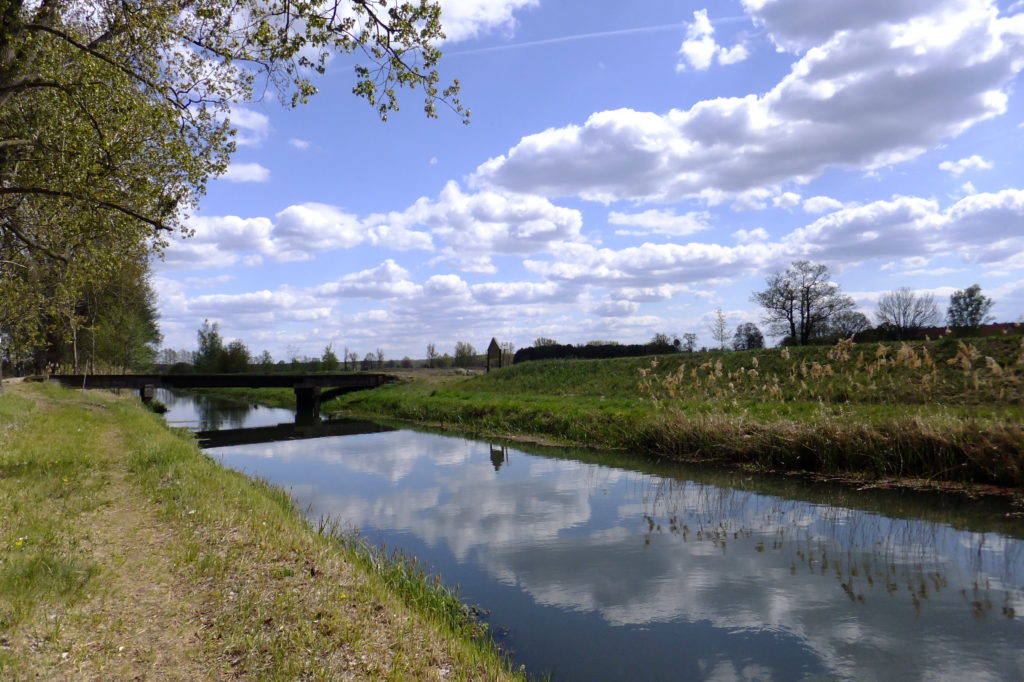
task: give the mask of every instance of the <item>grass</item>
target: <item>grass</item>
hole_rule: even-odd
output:
[[[362,416],[395,418],[490,435],[526,436],[560,443],[627,450],[672,459],[720,460],[772,470],[793,470],[1024,486],[1024,339],[1019,335],[970,340],[945,339],[911,344],[855,344],[845,340],[834,346],[599,360],[568,360],[525,363],[471,378],[452,378],[445,383],[412,381],[343,396],[328,406],[329,411]]]
[[[363,679],[512,679],[508,663],[494,650],[483,628],[451,592],[411,562],[375,549],[329,523],[312,528],[283,491],[224,468],[199,451],[189,433],[171,430],[134,400],[97,392],[77,392],[46,385],[8,384],[0,399],[0,578],[0,679],[132,679],[138,676],[183,679],[233,678],[278,680]]]

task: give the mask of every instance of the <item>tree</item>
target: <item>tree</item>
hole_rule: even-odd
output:
[[[738,325],[733,336],[732,345],[735,350],[749,350],[760,349],[764,347],[764,341],[762,333],[755,324],[749,322]]]
[[[843,338],[850,338],[858,334],[871,328],[870,322],[866,316],[858,311],[848,310],[835,314],[829,321],[827,327],[827,335],[832,337]]]
[[[250,353],[246,345],[243,341],[237,339],[230,342],[224,350],[220,371],[227,373],[243,373],[248,371],[250,360]]]
[[[73,0],[11,0],[0,5],[0,285],[0,301],[19,301],[21,312],[0,311],[0,325],[21,345],[29,346],[54,329],[72,338],[83,326],[77,310],[90,293],[128,261],[163,249],[172,237],[189,233],[184,222],[205,190],[207,179],[224,171],[234,147],[230,108],[272,90],[295,106],[317,91],[308,78],[323,71],[332,54],[362,51],[368,63],[356,66],[355,94],[367,100],[384,120],[396,108],[398,87],[421,88],[427,115],[436,116],[436,103],[445,102],[458,113],[468,115],[457,102],[458,82],[441,91],[435,66],[440,55],[434,44],[443,38],[437,2],[387,4],[364,0],[297,2],[290,0],[148,0],[144,3],[96,0],[84,4]]]
[[[352,371],[357,370],[358,356],[357,352],[353,351],[346,352],[347,362],[351,364]]]
[[[978,327],[993,320],[989,313],[994,304],[994,300],[983,295],[979,284],[973,284],[965,289],[956,291],[951,295],[949,306],[947,310],[947,321],[950,326],[962,332],[971,332],[976,331]]]
[[[892,330],[898,339],[912,338],[920,329],[938,324],[939,320],[938,309],[933,295],[929,293],[918,294],[906,287],[902,287],[883,295],[878,302],[875,316],[878,324]]]
[[[376,348],[376,359],[377,365],[376,365],[378,369],[382,369],[384,366],[384,359],[385,355],[383,350],[380,348]]]
[[[321,360],[321,367],[324,371],[331,372],[336,372],[340,364],[338,358],[333,351],[332,346],[334,344],[328,344],[325,348]]]
[[[688,352],[694,352],[696,348],[697,334],[693,333],[684,333],[682,347]]]
[[[558,345],[557,341],[553,339],[545,337],[537,337],[533,343],[533,347],[537,347],[552,346]]]
[[[428,368],[432,368],[436,367],[439,356],[434,343],[428,343],[426,350],[426,365]]]
[[[409,369],[413,368],[413,361],[408,356],[404,356],[401,361],[400,366],[404,369]]]
[[[473,345],[467,342],[460,341],[455,343],[454,356],[454,366],[466,368],[475,364],[477,352]]]
[[[196,367],[198,372],[215,373],[222,371],[224,350],[223,341],[219,331],[219,323],[215,322],[211,323],[204,319],[202,326],[197,332],[198,342],[198,349],[195,361]]]
[[[256,363],[260,365],[261,371],[268,372],[273,368],[274,362],[272,356],[268,350],[263,350],[256,360]]]
[[[512,366],[515,353],[515,345],[511,342],[502,342],[500,345],[502,361],[501,362],[503,367]]]
[[[856,306],[850,297],[840,293],[839,287],[829,281],[830,275],[827,266],[803,260],[794,262],[784,271],[768,276],[766,289],[752,295],[751,300],[766,309],[764,319],[773,335],[787,336],[797,345],[804,345],[827,331],[828,322],[837,314],[851,310]]]
[[[361,364],[361,369],[365,371],[366,370],[372,370],[374,367],[375,355],[371,352],[367,352]]]
[[[715,312],[715,317],[710,326],[713,338],[718,342],[721,349],[726,349],[729,338],[727,327],[727,320],[723,311],[719,307]]]

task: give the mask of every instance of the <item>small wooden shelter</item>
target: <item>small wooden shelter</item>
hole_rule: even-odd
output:
[[[503,355],[501,346],[493,336],[487,350],[487,354],[486,367],[488,372],[493,368],[501,368],[503,365]]]

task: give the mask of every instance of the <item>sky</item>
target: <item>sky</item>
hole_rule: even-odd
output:
[[[542,336],[564,343],[648,341],[655,333],[697,333],[700,345],[714,346],[710,325],[721,308],[731,329],[748,321],[762,326],[763,311],[750,299],[769,276],[799,259],[828,264],[834,280],[873,322],[878,297],[901,286],[933,294],[943,314],[951,292],[977,283],[994,301],[997,321],[1024,321],[1024,104],[1018,85],[1024,64],[1024,0],[647,0],[643,3],[597,0],[442,0],[442,79],[459,78],[472,123],[441,107],[438,120],[424,117],[418,92],[405,91],[401,110],[383,124],[367,104],[352,95],[354,57],[335,57],[309,104],[291,110],[274,96],[233,108],[238,150],[188,221],[195,236],[173,242],[153,268],[165,348],[193,349],[203,319],[219,323],[222,336],[279,359],[349,350],[360,356],[382,349],[386,359],[425,358],[427,343],[449,354],[458,340],[484,350],[492,337],[521,349]]]

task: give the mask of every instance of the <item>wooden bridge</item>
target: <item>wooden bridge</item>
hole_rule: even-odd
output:
[[[152,400],[156,388],[291,388],[295,391],[297,416],[318,418],[322,402],[352,391],[371,389],[396,380],[393,375],[358,373],[354,374],[311,374],[299,375],[277,374],[167,374],[91,375],[52,375],[51,379],[59,381],[63,386],[75,388],[112,389],[127,389],[138,390],[143,401],[147,403]]]

